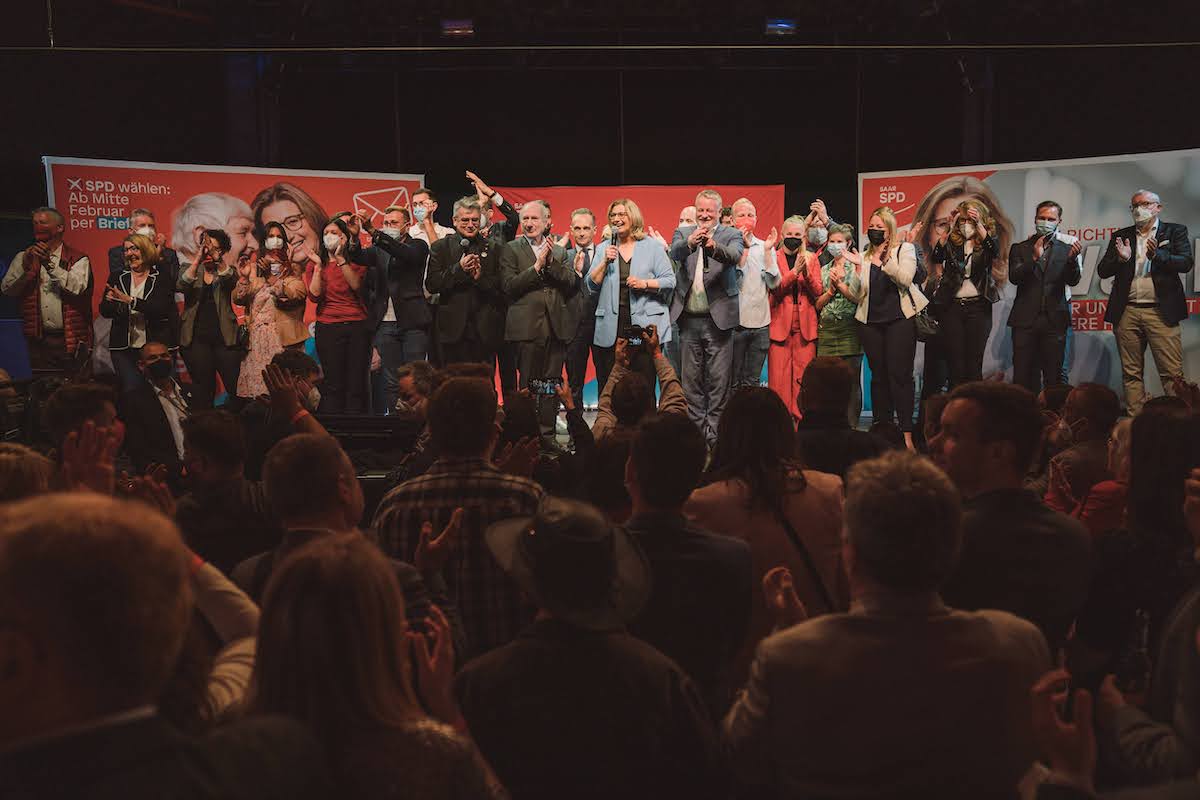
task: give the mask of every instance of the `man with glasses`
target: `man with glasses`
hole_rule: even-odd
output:
[[[1193,250],[1186,225],[1160,221],[1161,197],[1147,189],[1139,189],[1132,197],[1130,208],[1134,225],[1115,232],[1097,269],[1100,278],[1114,278],[1104,319],[1115,329],[1127,407],[1130,415],[1136,415],[1143,407],[1146,391],[1143,381],[1145,349],[1149,344],[1164,389],[1169,395],[1174,393],[1173,378],[1183,376],[1183,358],[1180,322],[1188,316],[1181,275],[1190,271],[1194,264]]]
[[[500,258],[502,247],[480,235],[480,209],[477,197],[469,196],[456,201],[453,212],[454,234],[437,239],[431,247],[425,283],[426,292],[440,296],[440,306],[434,323],[443,363],[472,362],[494,364],[496,354],[504,339],[505,316],[507,305],[501,281]]]

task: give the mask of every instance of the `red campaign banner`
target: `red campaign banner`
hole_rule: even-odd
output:
[[[765,239],[772,227],[780,227],[785,216],[783,184],[769,185],[670,186],[656,185],[586,186],[522,187],[495,187],[505,199],[516,205],[540,198],[550,203],[553,231],[558,237],[569,230],[571,211],[580,208],[588,208],[597,216],[596,231],[597,238],[607,223],[606,215],[609,204],[619,198],[628,198],[638,205],[648,227],[653,227],[669,243],[678,224],[680,209],[694,204],[696,195],[703,189],[714,189],[721,195],[723,205],[728,206],[741,197],[747,198],[754,204],[758,221],[756,235]]]
[[[194,257],[198,232],[205,228],[222,227],[232,239],[231,263],[258,247],[254,228],[263,222],[291,220],[295,228],[287,230],[290,245],[303,243],[315,249],[329,216],[343,210],[364,210],[370,212],[376,225],[381,223],[383,209],[389,205],[409,205],[412,192],[423,183],[423,175],[319,171],[81,159],[44,156],[49,202],[66,217],[65,240],[90,257],[97,287],[108,277],[107,252],[125,236],[129,212],[143,207],[155,213],[158,230],[186,264]],[[92,299],[97,310],[104,292],[98,287]]]
[[[865,231],[872,211],[881,206],[890,207],[896,216],[897,226],[901,229],[914,221],[919,205],[931,190],[947,178],[970,176],[982,181],[994,174],[994,170],[977,171],[952,171],[937,173],[863,178],[860,186],[862,215],[859,232]],[[949,212],[936,214],[934,218],[948,216]],[[950,202],[957,202],[961,197]]]

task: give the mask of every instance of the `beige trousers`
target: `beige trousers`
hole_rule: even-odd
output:
[[[1168,394],[1174,394],[1172,378],[1183,375],[1183,358],[1181,329],[1179,325],[1167,326],[1157,308],[1143,308],[1126,306],[1115,330],[1118,353],[1120,357],[1124,390],[1129,414],[1134,416],[1141,411],[1144,402],[1145,390],[1143,381],[1146,347],[1149,346],[1164,389]]]

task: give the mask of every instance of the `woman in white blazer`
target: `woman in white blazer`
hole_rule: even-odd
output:
[[[855,316],[860,325],[859,337],[871,371],[871,399],[873,420],[895,420],[903,432],[908,446],[912,448],[912,437],[915,387],[913,373],[916,344],[916,332],[913,317],[929,303],[918,285],[924,277],[917,274],[916,246],[898,236],[894,213],[886,206],[875,210],[869,220],[867,231],[869,241],[860,260],[858,272],[863,291]]]
[[[675,273],[661,244],[647,234],[642,213],[633,200],[622,198],[613,201],[608,208],[608,222],[618,244],[599,242],[584,284],[587,294],[598,297],[593,352],[596,369],[598,392],[602,392],[615,361],[615,342],[618,337],[624,338],[629,325],[655,325],[662,346],[671,339],[669,304],[675,284]],[[631,370],[642,372],[653,387],[657,375],[653,362],[642,349],[632,353]]]

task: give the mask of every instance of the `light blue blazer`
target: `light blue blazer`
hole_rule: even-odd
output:
[[[671,331],[669,307],[676,280],[675,273],[663,247],[656,239],[648,237],[636,242],[630,264],[630,276],[642,279],[653,279],[659,282],[659,290],[646,292],[630,291],[630,311],[632,323],[640,326],[655,325],[661,344],[671,340]],[[603,262],[608,243],[603,241],[597,243],[594,259],[584,282],[585,289],[590,296],[597,296],[595,332],[593,342],[598,347],[614,347],[617,335],[620,296],[619,281],[619,264],[615,261],[608,265],[602,285],[598,286],[591,281],[590,273]]]

